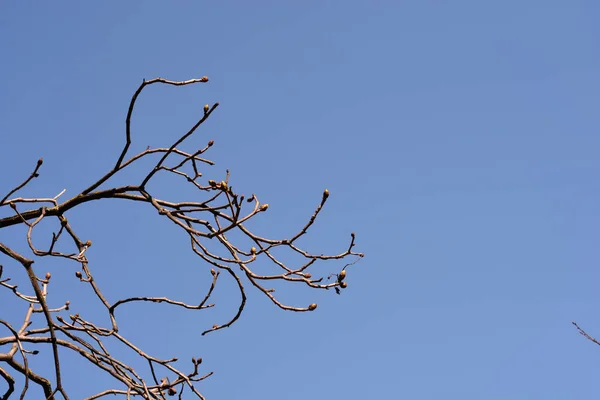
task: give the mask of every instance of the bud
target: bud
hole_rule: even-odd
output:
[[[215,323],[213,326],[213,329],[217,329],[218,327]]]
[[[61,226],[63,226],[63,227],[67,225],[68,224],[68,220],[65,218],[61,220]]]
[[[313,276],[309,273],[306,273],[304,274],[305,278],[309,279]]]
[[[210,271],[212,276],[215,276],[216,275],[216,271],[215,270],[211,268],[211,270]]]
[[[347,282],[340,282],[340,287],[344,289],[347,288],[348,285]]]
[[[214,145],[214,140],[210,140],[208,143],[209,148],[210,147]]]
[[[204,107],[204,112],[205,114],[208,113],[209,109],[209,105],[207,103]]]
[[[215,188],[217,185],[215,181],[213,180],[209,180],[208,182],[211,187]]]
[[[200,78],[200,81],[203,82],[208,82],[209,78],[206,76],[202,76],[204,77]]]
[[[264,204],[260,207],[260,211],[266,211],[268,209],[269,205],[268,204]]]
[[[37,165],[38,167],[42,165],[43,163],[43,159],[41,158],[37,161]]]
[[[177,390],[173,387],[170,387],[168,390],[168,394],[169,396],[173,396],[177,394]]]
[[[88,240],[85,242],[85,246],[90,247],[92,245],[92,241],[91,240]]]
[[[329,193],[328,189],[324,189],[326,190],[323,193],[323,199],[327,199],[329,197]]]
[[[254,254],[252,255],[256,254],[257,251],[255,247],[252,247],[250,252],[252,253],[250,254]]]
[[[82,278],[82,273],[80,271],[76,271],[75,274],[76,277],[80,279]]]
[[[221,189],[225,191],[227,190],[227,183],[225,181],[221,181],[220,184]]]
[[[45,276],[45,279],[48,280],[52,277],[51,276],[50,272],[47,272]]]
[[[343,270],[338,275],[338,281],[342,282],[341,281],[346,277],[346,272],[347,271]]]
[[[317,304],[315,303],[313,303],[308,306],[308,310],[312,311],[316,309],[317,308]]]

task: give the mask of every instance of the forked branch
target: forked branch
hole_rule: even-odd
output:
[[[22,224],[27,227],[25,241],[35,259],[30,259],[0,242],[0,251],[10,263],[20,267],[31,284],[27,290],[18,289],[4,274],[5,270],[0,264],[0,289],[9,289],[15,302],[28,303],[28,311],[19,330],[0,318],[0,328],[8,330],[6,337],[0,337],[0,376],[7,385],[7,390],[0,399],[6,399],[16,390],[14,374],[21,375],[25,382],[21,397],[25,396],[32,382],[40,387],[47,399],[68,398],[61,374],[58,348],[74,352],[114,378],[121,387],[109,388],[88,398],[93,399],[117,395],[127,398],[164,399],[166,395],[182,395],[187,391],[201,399],[205,398],[195,385],[213,373],[200,373],[202,358],[193,358],[187,373],[175,367],[176,358],[163,360],[151,356],[121,334],[115,310],[139,302],[162,303],[198,312],[215,305],[209,302],[223,270],[227,279],[232,279],[238,288],[240,301],[230,318],[205,329],[205,334],[229,327],[240,317],[247,303],[245,281],[249,283],[281,309],[298,312],[314,311],[317,304],[293,305],[282,303],[265,284],[275,280],[321,290],[334,289],[337,293],[346,288],[346,269],[364,255],[354,251],[355,236],[352,232],[347,248],[335,254],[317,254],[297,246],[298,239],[307,234],[329,198],[329,191],[325,190],[314,212],[305,225],[290,237],[279,239],[267,238],[253,232],[246,225],[247,221],[267,211],[270,206],[260,202],[255,194],[248,196],[235,191],[229,181],[229,171],[224,179],[204,180],[201,170],[215,164],[203,155],[215,144],[212,139],[202,148],[190,152],[183,149],[184,144],[211,115],[219,104],[205,105],[196,122],[168,147],[154,148],[129,156],[133,137],[131,122],[137,99],[144,89],[153,84],[180,86],[208,82],[208,77],[179,82],[158,78],[142,82],[131,99],[126,118],[125,144],[114,165],[109,171],[77,195],[62,202],[57,201],[64,191],[53,197],[15,197],[18,191],[39,176],[43,161],[39,159],[30,175],[6,194],[0,201],[0,207],[9,207],[12,211],[9,216],[0,219],[0,229]],[[93,277],[93,261],[88,260],[86,253],[93,241],[79,238],[67,215],[69,211],[86,203],[105,199],[118,199],[146,205],[184,231],[189,237],[192,252],[205,261],[211,278],[205,293],[193,304],[166,297],[132,296],[109,302]],[[74,273],[80,282],[92,291],[109,316],[110,326],[104,327],[90,321],[85,308],[74,314],[65,314],[75,306],[68,302],[53,308],[48,303],[48,288],[51,283],[51,273],[39,278],[33,268],[33,263],[47,257],[78,263],[79,269]],[[192,186],[198,193],[198,199],[182,202],[175,202],[159,198],[149,190],[149,183],[160,174],[171,175]],[[28,344],[46,344],[51,346],[54,360],[54,377],[40,376],[29,367],[28,358],[38,353],[27,350]],[[110,186],[111,179],[123,170],[148,157],[158,158],[140,181],[123,186]],[[137,371],[113,354],[106,343],[110,336],[147,361],[148,371]],[[52,236],[48,248],[38,248],[34,235],[40,222],[48,218],[56,218],[60,227]],[[342,260],[348,257],[355,258],[329,277],[314,272],[316,263]],[[256,273],[252,267],[259,259],[273,264],[277,273],[266,275]],[[283,249],[305,260],[298,265],[292,265],[273,253]],[[228,235],[233,232],[245,239],[246,243],[230,240]],[[213,240],[222,251],[210,250],[206,243]],[[67,245],[73,248],[69,253],[59,249]],[[42,321],[32,318],[38,314],[44,315]],[[17,275],[19,268],[10,271]]]

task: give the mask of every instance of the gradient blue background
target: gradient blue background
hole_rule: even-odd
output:
[[[204,357],[203,369],[216,374],[199,387],[209,399],[588,399],[600,397],[600,348],[579,336],[570,322],[574,320],[600,337],[599,255],[600,147],[600,4],[595,1],[490,1],[133,2],[3,2],[0,6],[0,190],[3,194],[29,174],[39,156],[45,160],[40,177],[21,194],[35,196],[74,195],[111,168],[124,142],[124,121],[129,99],[143,78],[163,77],[178,80],[209,75],[210,83],[184,88],[148,87],[134,115],[134,151],[169,144],[194,122],[205,103],[222,103],[186,148],[193,149],[214,138],[216,144],[207,155],[218,163],[204,175],[220,180],[229,167],[236,190],[255,193],[272,207],[252,224],[258,233],[286,236],[296,231],[311,214],[326,186],[331,192],[330,202],[304,244],[317,252],[343,250],[351,231],[357,232],[357,248],[368,256],[349,270],[347,291],[341,296],[307,290],[277,291],[281,299],[299,306],[319,302],[317,313],[284,313],[250,287],[248,310],[234,327],[202,338],[198,333],[230,316],[239,298],[224,278],[215,309],[195,314],[160,306],[133,306],[120,313],[124,333],[160,358],[181,356],[187,369],[191,355]],[[208,269],[191,253],[186,236],[150,208],[115,200],[89,204],[67,215],[82,237],[95,241],[88,254],[97,280],[111,300],[127,294],[168,295],[192,302],[202,297],[210,279]],[[73,276],[77,264],[40,259],[35,268],[55,274],[50,300],[56,307],[67,298],[90,319],[105,323],[96,301]],[[63,350],[67,387],[75,400],[105,388],[112,381]],[[180,180],[162,180],[152,190],[172,200],[192,198]],[[10,293],[0,290],[1,317],[19,324],[23,310],[9,307]],[[22,227],[0,231],[0,240],[24,250]],[[119,175],[114,184],[137,182],[143,168]],[[2,258],[7,275],[22,281],[20,268]],[[326,274],[340,270],[342,262],[315,267]],[[47,243],[51,222],[38,233],[38,243]],[[38,355],[36,366],[52,375],[48,362]],[[136,358],[116,348],[128,361]]]

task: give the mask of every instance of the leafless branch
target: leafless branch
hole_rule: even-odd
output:
[[[572,322],[573,325],[575,326],[579,333],[587,339],[598,345],[600,345],[600,343],[598,340],[591,336],[585,331],[581,328],[579,326],[576,322]]]
[[[168,147],[149,148],[133,156],[129,153],[133,138],[131,121],[137,99],[145,87],[155,84],[181,86],[208,82],[208,77],[179,82],[158,78],[142,82],[130,101],[125,123],[125,144],[112,168],[81,192],[63,202],[59,201],[65,190],[54,196],[32,197],[13,197],[33,179],[39,177],[43,161],[39,159],[29,177],[7,192],[0,202],[0,206],[12,209],[10,215],[0,220],[0,229],[20,225],[26,226],[25,241],[34,258],[29,258],[0,242],[0,254],[27,274],[28,288],[17,288],[0,264],[0,289],[10,290],[13,301],[27,303],[28,309],[19,330],[0,318],[0,324],[11,334],[0,338],[0,346],[10,346],[7,352],[0,352],[0,375],[8,387],[0,399],[7,399],[16,389],[15,373],[24,377],[23,398],[28,390],[30,381],[42,388],[46,399],[69,398],[61,376],[62,366],[59,356],[59,348],[76,353],[97,368],[111,376],[119,387],[109,388],[88,398],[93,399],[117,395],[127,398],[160,399],[189,392],[197,398],[205,399],[194,384],[209,377],[213,372],[200,373],[201,358],[193,358],[188,373],[174,367],[177,358],[159,359],[150,355],[120,333],[115,309],[139,302],[162,303],[192,311],[198,311],[215,306],[209,301],[220,279],[232,279],[239,291],[240,303],[227,320],[206,328],[202,335],[229,327],[238,320],[247,304],[246,282],[283,310],[303,312],[316,310],[317,304],[293,305],[284,303],[264,284],[271,281],[279,281],[315,289],[340,291],[346,288],[347,267],[364,256],[354,251],[356,236],[352,233],[347,247],[336,254],[316,254],[300,247],[297,243],[308,232],[327,203],[329,191],[325,189],[314,212],[306,224],[290,237],[281,239],[268,238],[258,235],[248,228],[246,222],[268,211],[269,205],[260,202],[255,194],[248,197],[233,190],[228,170],[224,180],[204,180],[202,168],[215,164],[204,156],[215,143],[212,139],[202,148],[187,152],[181,147],[213,113],[219,104],[206,105],[193,125]],[[80,239],[67,216],[71,210],[84,204],[104,199],[115,199],[144,204],[187,234],[192,252],[205,262],[212,277],[210,284],[197,300],[191,303],[163,296],[129,296],[112,302],[107,299],[93,277],[93,263],[86,255],[93,241]],[[47,257],[74,262],[80,267],[75,274],[81,283],[93,293],[105,310],[110,320],[110,327],[91,322],[84,307],[77,313],[67,315],[73,306],[69,301],[59,306],[50,307],[47,290],[52,281],[50,272],[40,277],[33,268],[34,262],[41,262]],[[199,200],[178,202],[158,198],[149,188],[149,183],[159,174],[173,175],[199,192]],[[26,348],[30,344],[51,346],[55,376],[45,377],[32,370],[27,358],[39,354]],[[111,186],[112,177],[148,156],[159,158],[139,181],[123,186]],[[147,362],[148,371],[137,371],[110,351],[106,338],[115,339]],[[337,273],[314,277],[310,271],[317,263],[340,260],[352,257]],[[39,246],[38,225],[49,218],[57,220],[59,228],[52,234],[49,245]],[[277,272],[266,275],[256,273],[252,266],[259,260],[272,263]],[[283,249],[304,260],[295,267],[273,253]],[[234,242],[228,238],[233,231],[249,244]],[[36,315],[43,316],[41,327],[30,328],[37,319]],[[219,251],[209,249],[208,242],[218,245]],[[64,253],[65,246],[72,246],[72,251]],[[219,278],[224,270],[224,278]]]

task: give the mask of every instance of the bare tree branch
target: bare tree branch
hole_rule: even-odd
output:
[[[587,339],[598,345],[600,345],[600,343],[598,340],[591,336],[581,328],[580,328],[578,324],[574,322],[571,323],[575,326],[579,333]]]
[[[224,180],[204,180],[202,168],[215,164],[204,156],[215,143],[211,139],[204,147],[189,152],[181,147],[213,113],[219,104],[206,105],[193,125],[168,147],[149,148],[137,154],[128,155],[133,138],[131,122],[137,99],[144,89],[153,84],[181,86],[208,82],[208,77],[179,82],[158,78],[142,82],[130,101],[125,123],[125,144],[112,168],[80,193],[64,201],[59,201],[65,190],[52,197],[13,197],[39,175],[43,160],[39,159],[29,177],[8,192],[0,202],[0,206],[12,209],[12,214],[0,220],[0,229],[21,225],[26,227],[25,242],[35,259],[29,258],[0,242],[0,253],[27,274],[29,285],[26,289],[18,288],[0,264],[0,288],[10,291],[14,302],[24,302],[28,307],[21,327],[17,330],[4,320],[0,322],[11,334],[0,338],[0,346],[10,346],[7,352],[0,352],[0,375],[7,384],[7,389],[0,399],[7,399],[16,389],[15,376],[23,376],[22,399],[28,390],[30,381],[41,387],[46,399],[69,398],[63,384],[59,348],[78,354],[99,370],[111,376],[118,387],[109,388],[87,398],[92,399],[118,395],[125,398],[160,399],[189,392],[195,398],[204,399],[195,384],[211,376],[212,372],[200,372],[201,358],[193,358],[187,373],[175,367],[176,358],[158,359],[136,345],[119,331],[116,309],[140,302],[161,303],[197,312],[214,306],[210,299],[220,279],[232,279],[239,293],[239,305],[225,322],[206,327],[202,335],[230,327],[239,319],[247,304],[246,283],[270,299],[272,303],[283,310],[299,312],[315,311],[317,304],[294,305],[283,303],[265,283],[278,280],[289,285],[298,284],[311,289],[334,290],[339,294],[346,286],[347,267],[362,258],[363,254],[354,251],[355,236],[352,232],[347,248],[335,254],[317,254],[301,247],[297,244],[313,225],[329,199],[329,191],[325,190],[314,212],[305,225],[288,238],[279,239],[267,238],[255,233],[245,223],[268,211],[269,205],[260,202],[255,194],[248,197],[232,189],[229,170]],[[107,199],[116,199],[146,206],[187,234],[192,252],[205,262],[212,277],[210,284],[197,300],[191,303],[164,296],[132,296],[109,301],[93,277],[93,261],[88,260],[87,253],[93,241],[81,239],[66,216],[71,210],[85,204]],[[33,269],[34,262],[48,258],[76,262],[80,268],[75,275],[105,309],[111,326],[103,326],[92,322],[85,305],[79,305],[79,312],[66,315],[74,306],[69,301],[59,306],[49,307],[48,288],[52,280],[49,272],[42,277]],[[179,202],[159,198],[148,188],[156,176],[164,174],[175,177],[198,192],[199,200]],[[53,355],[54,377],[44,377],[31,369],[27,357],[38,356],[37,351],[27,350],[26,345],[50,345]],[[159,158],[140,180],[124,186],[110,186],[112,178],[121,171],[150,156]],[[114,339],[147,362],[148,371],[136,370],[110,351],[107,338]],[[310,271],[317,263],[343,260],[349,257],[353,260],[328,276],[313,277]],[[38,225],[49,218],[58,221],[58,229],[52,233],[49,245],[39,246]],[[272,263],[276,272],[265,275],[254,272],[254,263],[259,260]],[[283,250],[304,261],[292,267],[278,252]],[[30,328],[34,322],[41,323],[41,327]],[[72,246],[70,253],[61,249]],[[230,240],[230,235],[244,240]],[[44,315],[40,322],[36,315]]]

